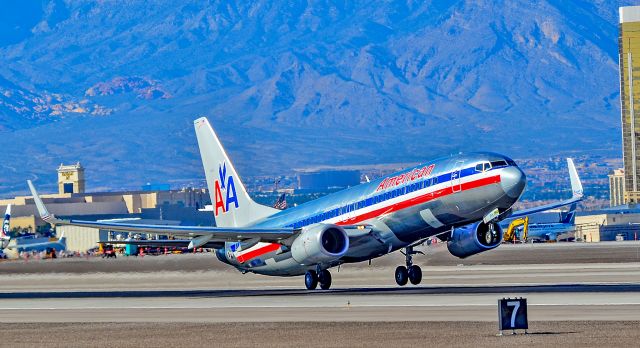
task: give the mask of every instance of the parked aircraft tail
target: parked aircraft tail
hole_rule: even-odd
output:
[[[195,130],[199,147],[216,222],[217,227],[241,227],[279,212],[279,210],[259,204],[252,200],[209,122],[207,118],[203,117],[194,121]]]
[[[571,204],[570,209],[566,212],[561,213],[561,221],[559,222],[566,224],[573,224],[575,221],[575,212],[577,205],[577,203],[573,203],[575,204]]]
[[[10,239],[9,233],[10,231],[10,222],[11,208],[11,204],[7,205],[1,232],[0,230],[0,245],[1,249],[3,249],[7,247],[9,243]]]

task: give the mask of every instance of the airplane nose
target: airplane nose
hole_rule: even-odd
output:
[[[515,166],[513,166],[506,168],[502,169],[501,174],[501,185],[505,194],[515,199],[519,198],[524,190],[526,183],[526,176],[521,169]]]

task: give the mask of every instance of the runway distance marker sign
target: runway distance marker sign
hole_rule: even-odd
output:
[[[504,298],[498,300],[498,318],[500,334],[498,335],[502,335],[502,331],[510,329],[514,331],[520,329],[525,330],[525,335],[528,328],[527,301],[525,298]]]

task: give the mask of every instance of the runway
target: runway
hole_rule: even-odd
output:
[[[636,285],[581,286],[582,292],[547,292],[545,288],[529,287],[525,289],[496,287],[489,289],[483,288],[465,289],[449,295],[441,289],[421,288],[410,291],[374,291],[370,293],[369,289],[292,295],[287,290],[265,295],[230,294],[226,291],[223,295],[201,293],[197,294],[170,294],[174,296],[114,297],[121,294],[117,294],[113,297],[83,297],[7,299],[0,301],[1,322],[201,322],[222,323],[226,322],[343,321],[496,321],[497,299],[504,297],[524,297],[528,299],[530,321],[617,320],[640,320],[640,291]],[[629,291],[623,293],[615,292],[621,289]]]
[[[606,320],[640,320],[640,263],[606,264],[454,266],[433,267],[426,272],[421,286],[396,287],[389,278],[392,269],[388,267],[370,269],[359,267],[333,274],[335,287],[328,291],[308,291],[302,287],[301,277],[277,278],[218,271],[188,273],[170,272],[96,274],[18,275],[5,278],[0,295],[0,321],[5,322],[241,322],[260,322],[307,321],[311,322],[358,321],[496,321],[497,299],[504,297],[523,297],[528,298],[530,321]],[[244,286],[235,286],[234,281],[245,281]],[[203,287],[217,283],[222,286]]]
[[[403,260],[400,254],[375,260],[371,266],[364,263],[333,269],[333,288],[328,291],[306,291],[301,277],[281,278],[240,273],[217,262],[212,255],[179,255],[111,260],[86,259],[0,263],[0,320],[3,324],[3,343],[12,346],[93,346],[106,339],[111,346],[137,347],[142,339],[146,346],[173,345],[198,346],[214,344],[232,347],[258,346],[378,347],[419,345],[474,347],[481,346],[633,346],[640,340],[640,262],[636,261],[639,243],[629,244],[512,246],[467,260],[452,259],[440,251],[428,251],[426,258],[416,260],[423,268],[423,283],[419,286],[398,287],[393,281],[393,269]],[[497,300],[504,297],[525,297],[528,301],[530,335],[497,337]]]

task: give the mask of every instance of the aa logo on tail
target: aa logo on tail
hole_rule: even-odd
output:
[[[220,214],[219,210],[222,210],[222,213],[226,213],[234,205],[236,209],[240,207],[239,206],[235,186],[234,179],[232,175],[227,176],[226,166],[226,162],[219,166],[219,176],[218,180],[215,180],[214,185],[215,195],[214,193],[215,201],[214,213],[216,217]]]

